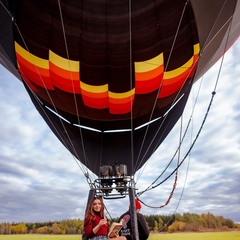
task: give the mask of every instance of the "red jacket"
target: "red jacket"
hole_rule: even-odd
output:
[[[85,218],[84,223],[84,231],[87,237],[87,238],[91,238],[95,236],[104,235],[106,235],[107,237],[108,233],[109,225],[105,225],[101,226],[101,227],[96,233],[96,234],[93,233],[93,229],[97,224],[98,226],[98,224],[101,219],[101,217],[97,215],[96,215],[94,219],[92,221],[87,217]]]

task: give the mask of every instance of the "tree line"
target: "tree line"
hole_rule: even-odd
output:
[[[240,224],[234,223],[231,219],[227,219],[221,216],[215,216],[210,213],[204,213],[200,215],[192,213],[184,213],[183,215],[177,214],[170,216],[157,216],[155,215],[145,216],[150,230],[153,232],[157,232],[161,231],[170,232],[170,233],[175,232],[206,231],[225,231],[233,229],[240,229]]]
[[[204,213],[200,215],[192,213],[184,213],[183,215],[179,214],[164,216],[166,215],[145,215],[146,220],[148,225],[151,232],[166,232],[193,231],[225,231],[233,229],[240,229],[240,224],[234,223],[231,219],[227,219],[221,216],[215,216],[210,213]],[[82,234],[83,228],[83,220],[79,219],[66,219],[60,221],[38,222],[33,223],[33,222],[26,223],[22,222],[18,223],[14,223],[4,222],[0,224],[0,234]],[[116,223],[119,219],[114,217],[111,222],[115,221]]]

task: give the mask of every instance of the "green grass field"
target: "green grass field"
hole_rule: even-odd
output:
[[[235,231],[237,232],[217,232],[195,233],[173,233],[169,234],[165,233],[161,234],[151,234],[149,238],[149,240],[175,240],[173,239],[182,240],[193,240],[191,239],[198,240],[239,240],[240,238],[240,231]],[[25,235],[0,235],[0,240],[74,240],[76,239],[81,240],[81,236],[79,235],[33,235],[27,234]]]
[[[240,231],[236,232],[213,232],[195,233],[181,233],[163,234],[152,234],[149,239],[150,240],[193,240],[239,240],[240,238]]]
[[[196,233],[186,233],[158,234],[151,234],[148,240],[193,240],[191,239],[198,240],[239,240],[240,238],[240,231],[235,231],[231,232],[218,232]],[[28,234],[24,235],[0,235],[0,240],[81,240],[81,235],[31,235]]]

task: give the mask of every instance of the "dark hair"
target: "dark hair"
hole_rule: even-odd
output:
[[[97,199],[100,200],[102,206],[101,207],[100,212],[99,214],[101,218],[104,218],[104,205],[103,201],[101,197],[93,197],[90,201],[88,205],[88,209],[87,207],[85,218],[86,218],[91,221],[95,218],[96,214],[96,213],[93,209],[93,205],[95,200]]]

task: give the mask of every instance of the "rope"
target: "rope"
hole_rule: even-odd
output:
[[[205,123],[211,107],[214,97],[216,93],[216,90],[220,76],[221,71],[222,69],[225,53],[226,50],[229,37],[229,32],[230,34],[231,25],[229,28],[227,37],[225,45],[225,50],[222,58],[221,61],[217,77],[211,99],[210,100],[208,107],[201,125],[196,135],[196,136],[189,149],[182,160],[178,165],[172,172],[172,173],[168,175],[165,179],[151,188],[152,189],[153,189],[159,186],[171,177],[179,168],[186,159],[187,157],[190,153],[198,138],[200,134],[201,130],[202,130]],[[154,207],[149,205],[145,205],[152,208],[160,208],[158,207]],[[149,189],[145,191],[149,191],[151,189]]]
[[[146,191],[146,190],[151,189],[151,188],[162,176],[166,171],[170,165],[173,161],[181,146],[185,138],[188,131],[189,126],[192,121],[193,116],[197,101],[197,100],[199,96],[203,78],[201,78],[201,79],[197,94],[195,101],[193,105],[192,111],[189,118],[186,128],[183,135],[182,139],[179,144],[176,150],[171,159],[166,166],[160,175],[151,183],[149,187],[148,187],[143,191],[137,194],[139,194],[140,195]]]
[[[220,75],[222,68],[226,50],[227,49],[227,45],[229,38],[232,22],[233,21],[231,21],[228,31],[227,37],[224,48],[224,53],[222,57],[218,73],[211,99],[208,106],[206,113],[198,132],[195,138],[185,156],[179,164],[174,170],[171,174],[162,181],[154,186],[153,185],[162,175],[162,174],[147,188],[143,191],[137,194],[140,195],[145,192],[157,187],[163,183],[171,177],[178,169],[182,164],[190,153],[197,140],[204,125],[207,117],[210,110],[211,104],[212,106],[213,99],[216,93],[216,90],[220,76]],[[195,107],[197,99],[196,100],[194,105],[194,109]],[[231,17],[228,21],[232,20],[232,15]],[[165,172],[167,168],[165,168],[164,172]],[[204,48],[203,50],[200,52],[203,52]],[[198,94],[199,96],[199,92],[198,90]],[[169,163],[167,167],[170,165]],[[216,36],[215,34],[214,38]],[[150,205],[149,207],[151,207]],[[218,15],[219,17],[219,14]],[[210,36],[210,33],[209,34]],[[200,55],[201,57],[201,54]],[[201,87],[201,84],[200,85]],[[200,91],[200,88],[199,89]],[[189,122],[190,124],[190,121]]]
[[[83,152],[83,154],[85,162],[88,162],[88,164],[91,165],[89,161],[87,159],[85,148],[84,141],[82,134],[82,131],[80,119],[78,109],[78,104],[76,98],[75,90],[73,82],[73,78],[71,69],[70,60],[69,54],[67,41],[65,29],[63,20],[63,16],[62,13],[60,0],[58,0],[58,4],[60,16],[63,33],[65,48],[67,56],[68,62],[68,66],[70,70],[70,76],[72,85],[74,100],[76,113],[79,125],[79,133],[80,135]],[[75,153],[78,157],[80,161],[81,161],[79,156],[78,155],[76,150],[75,149]],[[72,145],[74,149],[74,145],[72,143]],[[86,171],[88,172],[87,168]]]
[[[175,173],[185,160],[188,155],[192,149],[196,142],[196,141],[198,138],[203,127],[209,112],[213,99],[213,98],[215,94],[215,92],[212,92],[212,96],[206,113],[199,130],[194,140],[186,154],[182,160],[177,167],[173,170],[171,174],[170,174],[162,181],[154,186],[152,186],[152,189],[157,187],[164,183],[166,181]]]
[[[173,218],[176,213],[182,199],[186,184],[189,170],[190,160],[190,156],[189,154],[187,169],[184,181],[184,184],[179,198],[176,206],[175,209],[170,218],[166,224],[168,225]],[[162,228],[157,231],[160,232],[166,227],[164,225]],[[193,130],[193,124],[192,126],[192,130]],[[192,131],[191,131],[191,133],[194,132]],[[192,136],[192,134],[190,135]]]
[[[162,208],[169,204],[170,201],[173,195],[177,185],[178,173],[178,169],[175,174],[175,178],[171,193],[170,194],[167,200],[164,205],[161,205],[160,208]],[[181,117],[181,124],[179,141],[179,145],[180,147],[181,145],[182,133],[183,117]],[[178,156],[177,166],[178,164],[179,166],[180,156],[180,149],[181,149],[179,146]]]
[[[150,148],[150,147],[155,139],[163,124],[165,120],[164,119],[163,121],[156,132],[156,133],[153,139],[146,150],[141,160],[139,160],[143,147],[148,131],[149,127],[149,125],[147,126],[140,150],[139,151],[138,157],[136,163],[138,162],[139,161],[139,165],[141,164]],[[166,63],[165,69],[164,71],[168,68],[169,62],[172,54],[173,48],[175,44],[183,17],[184,14],[188,3],[186,2],[183,9],[176,32],[171,48],[170,52],[169,57]],[[159,93],[160,93],[163,82],[163,77],[159,86],[157,94],[152,109],[149,119],[149,121],[151,121],[157,102]],[[177,99],[182,88],[181,86],[170,108],[174,105]],[[166,119],[167,115],[169,114],[167,113],[164,118],[165,119]],[[137,168],[137,164],[136,164],[136,168]],[[184,85],[183,83],[182,87]],[[186,78],[187,80],[187,77]]]
[[[40,100],[28,85],[24,80],[26,86],[32,94],[39,106],[42,110],[48,120],[51,124],[54,129],[57,134],[58,132],[51,120],[46,113],[46,109],[43,104]],[[34,59],[32,59],[32,63],[33,63],[35,67],[35,69],[45,89],[47,94],[56,113],[58,114],[58,112],[49,92],[40,74],[36,65],[37,64],[34,64]],[[13,20],[13,22],[21,38],[27,51],[30,52],[25,40],[16,22],[15,20],[14,22],[14,16],[12,16],[10,12],[7,10],[5,6],[4,7],[5,9],[12,18]],[[75,161],[85,176],[89,176],[87,168],[84,169],[84,165],[79,163],[79,160],[78,162],[72,153],[72,157],[73,156]],[[68,139],[73,149],[74,149],[74,145],[73,145],[69,135],[63,123],[62,119],[59,114],[58,116],[62,126],[66,133]],[[64,142],[64,139],[60,136],[62,135],[58,134],[58,138],[61,139],[62,142]],[[69,150],[67,146],[68,145],[65,145],[68,150]],[[77,156],[77,152],[75,150],[76,154]]]
[[[225,0],[225,1],[222,5],[221,9],[218,14],[215,20],[209,33],[208,34],[207,38],[206,39],[206,43],[209,38],[213,30],[215,25],[217,24],[217,20],[218,20],[222,11],[228,0]],[[208,43],[208,44],[202,47],[202,51],[204,51],[213,40],[216,36],[226,25],[227,23],[228,25],[228,22],[232,20],[232,15],[229,19],[219,30],[212,38]]]
[[[131,0],[129,0],[129,59],[130,65],[129,63],[130,77],[130,88],[132,91],[133,87],[132,80],[133,82],[132,75],[132,40],[132,4]],[[134,136],[133,131],[134,133],[133,118],[133,97],[131,93],[131,107],[130,105],[131,111],[130,110],[131,118],[131,155],[132,165],[131,167],[134,171]]]

